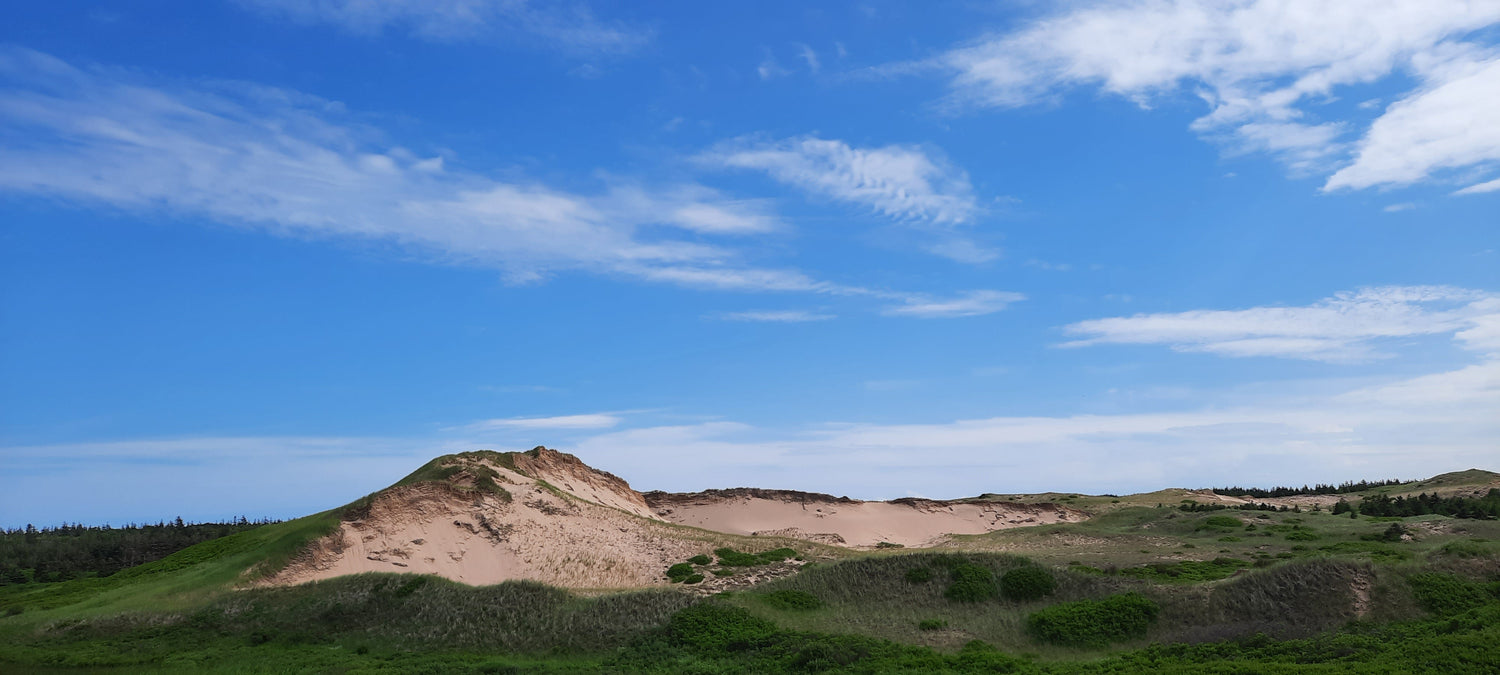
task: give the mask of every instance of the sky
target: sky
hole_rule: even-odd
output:
[[[1164,488],[1407,479],[1500,464],[1500,0],[706,3],[496,0],[62,0],[9,5],[0,26],[0,526],[295,516],[331,508],[388,485],[437,454],[556,447],[646,489],[681,491],[738,486],[810,490],[870,499],[1055,491],[1123,494]]]

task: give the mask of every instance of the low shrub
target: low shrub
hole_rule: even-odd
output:
[[[1318,534],[1310,530],[1304,529],[1297,529],[1285,534],[1284,538],[1289,541],[1314,541],[1320,538]]]
[[[713,551],[719,560],[719,564],[728,567],[747,567],[763,565],[783,561],[797,556],[797,552],[789,548],[781,548],[753,554],[740,552],[730,548],[720,548]]]
[[[948,625],[947,620],[935,619],[926,619],[919,621],[918,626],[919,630],[925,631],[929,631],[945,629]]]
[[[777,609],[793,611],[806,611],[820,608],[823,604],[820,599],[810,593],[804,591],[784,589],[770,592],[761,596],[761,600],[767,605]]]
[[[1001,595],[1007,599],[1021,602],[1038,600],[1053,593],[1056,587],[1056,579],[1049,570],[1035,566],[1027,566],[1010,570],[1001,576],[999,586]]]
[[[1240,529],[1244,524],[1236,517],[1224,515],[1209,516],[1200,524],[1198,529]]]
[[[680,610],[670,617],[667,630],[672,637],[684,644],[707,650],[728,650],[743,649],[778,632],[776,626],[770,621],[753,616],[746,609],[716,604],[704,604]]]
[[[715,576],[720,577],[725,577],[734,575],[735,571],[731,569],[723,568],[712,569],[711,573]]]
[[[962,562],[950,567],[950,576],[951,582],[943,595],[949,599],[960,602],[978,602],[994,598],[999,592],[993,573],[989,568],[966,562]]]
[[[1492,595],[1482,584],[1445,573],[1427,572],[1412,574],[1407,578],[1407,582],[1420,606],[1426,611],[1439,616],[1447,616],[1461,613],[1482,605],[1492,599]]]
[[[912,583],[923,583],[931,581],[935,576],[932,569],[925,567],[916,567],[907,571],[904,576],[905,580]]]
[[[681,583],[687,578],[695,574],[695,569],[691,563],[678,563],[669,567],[666,571],[666,577],[674,583]]]
[[[1483,539],[1472,539],[1465,541],[1453,541],[1446,544],[1437,551],[1438,554],[1460,558],[1474,558],[1491,556],[1500,553],[1500,547]]]
[[[1141,594],[1132,592],[1108,597],[1102,600],[1086,600],[1059,604],[1037,611],[1029,616],[1026,624],[1027,632],[1038,641],[1058,645],[1091,647],[1101,647],[1116,642],[1143,637],[1159,613],[1158,605]]]
[[[688,562],[693,564],[702,566],[712,564],[712,558],[705,554],[699,554],[688,559]]]
[[[697,573],[695,573],[688,576],[682,580],[682,583],[690,585],[700,583],[705,579],[704,575]]]

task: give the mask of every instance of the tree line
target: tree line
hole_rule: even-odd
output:
[[[1465,519],[1500,519],[1500,489],[1491,488],[1483,497],[1441,497],[1435,493],[1431,494],[1424,493],[1410,497],[1392,497],[1380,495],[1366,497],[1354,506],[1343,500],[1335,504],[1333,512],[1337,514],[1355,511],[1360,515],[1379,517],[1407,517],[1433,514]]]
[[[247,530],[277,521],[263,519],[252,521],[242,516],[226,522],[186,523],[182,518],[150,524],[130,524],[119,527],[72,524],[38,528],[31,524],[15,529],[0,529],[0,585],[57,582],[86,577],[107,576],[121,570],[157,560],[195,544]]]
[[[1344,482],[1337,485],[1325,484],[1317,484],[1310,487],[1306,485],[1299,488],[1293,487],[1274,487],[1270,489],[1238,487],[1211,488],[1212,492],[1225,496],[1267,498],[1303,495],[1339,494],[1363,491],[1380,487],[1400,485],[1413,481],[1390,480],[1369,481],[1365,480]]]

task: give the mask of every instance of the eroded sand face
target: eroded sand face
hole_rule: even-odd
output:
[[[911,547],[937,546],[951,534],[979,534],[1009,528],[1083,520],[1082,513],[1052,504],[1035,505],[997,502],[945,502],[911,499],[888,502],[868,502],[801,493],[741,489],[681,495],[654,493],[646,495],[656,514],[667,521],[731,534],[783,536],[851,547],[872,547],[882,542]]]
[[[705,550],[705,544],[673,537],[670,527],[610,508],[563,498],[533,483],[506,485],[513,497],[508,503],[492,494],[477,498],[436,483],[391,489],[375,499],[366,518],[342,523],[338,531],[320,541],[307,553],[269,581],[274,584],[292,584],[366,572],[404,572],[435,575],[478,586],[523,578],[568,588],[626,588],[661,584],[664,568]]]

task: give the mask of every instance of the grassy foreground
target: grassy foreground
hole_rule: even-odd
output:
[[[747,589],[704,597],[671,589],[584,596],[529,582],[474,587],[418,575],[364,574],[290,587],[262,587],[252,582],[279,569],[310,541],[336,529],[342,510],[252,529],[189,547],[160,560],[103,577],[0,587],[0,673],[780,673],[1500,673],[1500,521],[1429,515],[1396,519],[1312,512],[1200,511],[1169,504],[1095,498],[1108,505],[1092,520],[960,537],[939,551],[886,550],[809,564],[799,573]],[[687,571],[734,571],[731,562],[781,554],[753,548],[710,564],[706,555]]]

